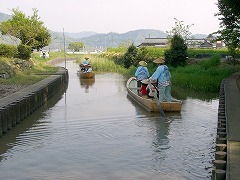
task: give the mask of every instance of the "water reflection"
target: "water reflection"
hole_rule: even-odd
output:
[[[10,131],[2,136],[0,139],[0,162],[5,160],[13,154],[16,153],[14,149],[15,145],[16,146],[20,149],[22,149],[19,147],[27,146],[32,147],[31,149],[39,148],[44,142],[51,132],[49,130],[48,126],[49,122],[43,123],[42,123],[37,120],[47,118],[48,115],[46,113],[47,109],[49,109],[53,107],[60,99],[62,99],[63,95],[66,91],[67,87],[67,83],[66,86],[65,86],[58,91],[47,103],[42,106],[32,114],[22,121]],[[35,133],[33,134],[30,132],[34,129],[35,129]],[[34,142],[33,144],[33,140],[34,138]]]
[[[182,88],[183,87],[174,86],[173,84],[172,89],[172,96],[178,99],[185,100],[190,97],[195,99],[199,99],[205,101],[211,101],[213,99],[217,99],[219,95],[219,93],[208,93],[199,91],[199,92],[194,91],[194,90]]]
[[[79,77],[80,81],[81,88],[85,88],[85,93],[89,93],[89,87],[93,86],[95,82],[95,78],[85,79],[80,78]]]

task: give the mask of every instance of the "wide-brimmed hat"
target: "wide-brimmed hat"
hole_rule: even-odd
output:
[[[89,57],[85,57],[85,59],[89,59]]]
[[[146,84],[152,83],[156,83],[157,81],[158,80],[150,79],[145,79],[141,81],[141,83]]]
[[[147,66],[147,63],[145,61],[141,61],[140,60],[139,65],[143,66]]]
[[[152,62],[159,64],[161,64],[165,62],[166,61],[162,58],[158,58],[156,59]]]
[[[151,82],[147,79],[145,79],[140,82],[144,84],[149,84]]]

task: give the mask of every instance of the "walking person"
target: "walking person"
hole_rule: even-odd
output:
[[[147,63],[144,61],[140,61],[139,64],[140,65],[137,69],[135,73],[135,77],[137,78],[137,88],[140,89],[141,87],[141,81],[145,79],[148,79],[150,77],[148,69],[146,66],[147,66]],[[139,90],[138,91],[139,93]]]
[[[171,80],[171,74],[168,67],[165,64],[164,66],[165,60],[162,58],[157,58],[157,59],[153,61],[153,62],[157,64],[158,66],[156,70],[153,74],[149,79],[150,81],[155,80],[157,80],[157,88],[159,92],[159,101],[162,102],[164,100],[168,101],[166,102],[170,102],[172,101],[171,96],[171,83],[170,78]]]

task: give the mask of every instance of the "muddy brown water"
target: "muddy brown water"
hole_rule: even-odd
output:
[[[144,180],[148,179],[155,180],[163,179],[178,180],[193,180],[211,179],[212,161],[214,157],[217,122],[218,99],[209,99],[205,100],[189,97],[185,98],[181,113],[167,113],[167,120],[154,113],[149,113],[128,98],[125,85],[127,78],[119,74],[111,73],[96,74],[95,80],[80,80],[77,75],[78,65],[71,61],[67,61],[66,65],[69,72],[69,83],[66,90],[61,90],[55,97],[8,133],[0,138],[0,179],[19,180],[50,180],[54,179],[73,180],[77,179],[84,180]]]

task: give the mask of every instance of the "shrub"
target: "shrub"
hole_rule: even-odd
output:
[[[19,44],[21,45],[18,45],[17,49],[17,53],[15,57],[18,58],[26,60],[30,59],[32,51],[32,48],[29,46],[23,44]]]
[[[128,69],[131,65],[135,65],[137,64],[136,60],[137,62],[136,58],[137,54],[137,49],[132,43],[131,47],[130,45],[127,51],[123,57],[123,63],[124,67]]]
[[[219,55],[215,55],[213,56],[209,59],[205,60],[201,60],[199,64],[205,69],[209,69],[211,67],[215,67],[219,65],[220,63],[220,56]]]
[[[0,56],[4,57],[11,58],[14,56],[15,56],[15,55],[17,51],[16,47],[13,45],[4,44],[0,44]]]
[[[185,66],[186,64],[186,60],[188,56],[187,51],[187,46],[183,38],[179,35],[177,35],[175,34],[171,40],[171,46],[169,50],[168,50],[164,53],[166,61],[166,64],[168,64],[174,67],[181,66]]]

